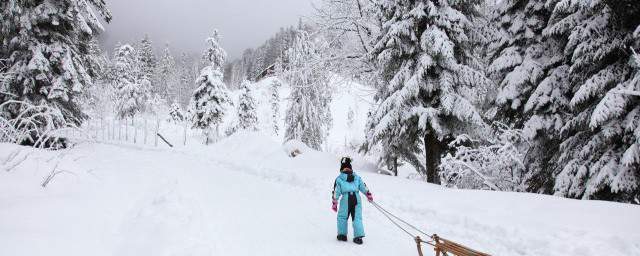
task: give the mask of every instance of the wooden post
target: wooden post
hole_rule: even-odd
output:
[[[94,120],[95,125],[94,130],[95,128],[95,140],[97,141],[99,137],[99,132],[97,120]]]
[[[157,134],[159,133],[159,129],[160,121],[156,116],[156,120],[155,133]],[[156,136],[154,136],[155,140],[154,142],[154,146],[158,147],[158,137]]]
[[[173,147],[173,145],[166,140],[163,136],[158,133],[155,134],[162,139],[165,143],[171,147]]]
[[[118,121],[117,119],[118,131],[118,140],[119,142],[122,138],[122,123],[120,118]]]
[[[125,141],[128,142],[128,126],[129,126],[127,121],[129,120],[125,118],[124,123],[125,127],[124,125],[125,131]]]
[[[133,141],[135,145],[137,143],[137,139],[138,131],[137,127],[135,123],[135,116],[132,116],[132,125],[134,129],[134,134]]]
[[[147,118],[144,118],[144,138],[143,142],[145,146],[147,142]]]
[[[115,140],[115,116],[112,120],[111,125],[110,141],[111,140]]]
[[[218,122],[216,125],[215,143],[216,142],[218,142],[220,137],[220,135],[219,126],[220,126]]]
[[[105,136],[104,121],[104,117],[101,117],[100,122],[100,127],[102,134],[102,140],[105,141],[106,141]]]
[[[185,119],[183,129],[183,145],[186,145],[187,133],[187,122]]]
[[[423,256],[423,254],[421,244],[421,239],[418,235],[417,237],[416,235],[415,240],[417,246],[418,254],[419,256]]]

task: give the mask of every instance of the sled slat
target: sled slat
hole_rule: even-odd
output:
[[[483,253],[469,248],[454,242],[436,236],[435,242],[436,241],[435,249],[438,255],[441,252],[451,254],[458,256],[490,256],[489,254]]]

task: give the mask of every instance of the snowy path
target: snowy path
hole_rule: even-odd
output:
[[[8,172],[0,171],[0,255],[294,255],[415,255],[415,244],[369,205],[365,204],[364,217],[367,234],[364,246],[337,242],[335,238],[335,214],[329,210],[329,197],[338,157],[312,151],[293,159],[286,157],[278,144],[253,134],[223,141],[214,146],[174,150],[157,150],[111,145],[83,145],[71,152],[58,167],[74,173],[59,176],[44,190],[37,185],[40,180],[49,170],[51,152],[33,154],[31,160]],[[496,255],[599,255],[607,250],[612,255],[640,255],[640,219],[640,207],[603,202],[586,202],[539,195],[450,190],[414,181],[368,173],[361,173],[380,203],[429,231],[461,242]],[[0,145],[0,161],[18,147],[10,145]]]

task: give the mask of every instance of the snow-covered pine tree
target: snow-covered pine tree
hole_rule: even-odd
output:
[[[543,32],[551,16],[551,8],[545,5],[546,0],[505,0],[498,4],[492,18],[492,23],[497,29],[496,37],[489,46],[489,72],[498,85],[495,100],[495,107],[490,110],[489,116],[497,121],[513,124],[516,129],[525,129],[530,145],[526,160],[529,171],[526,177],[529,192],[551,193],[553,182],[552,174],[559,143],[559,127],[552,125],[557,121],[563,119],[562,102],[567,88],[564,84],[563,77],[561,38],[543,36]],[[542,104],[537,104],[539,99]]]
[[[149,100],[148,101],[148,112],[154,114],[158,121],[160,120],[160,117],[168,115],[170,111],[170,109],[165,99],[164,99],[157,94],[153,94]]]
[[[208,46],[203,55],[203,59],[209,64],[201,70],[199,77],[195,81],[197,87],[193,93],[190,104],[192,127],[204,130],[205,137],[205,144],[209,143],[211,127],[215,125],[216,131],[216,136],[219,136],[219,126],[225,113],[225,105],[230,102],[226,86],[223,82],[223,68],[227,55],[219,43],[219,34],[217,30],[214,30],[213,35],[207,39]]]
[[[544,30],[545,35],[564,38],[564,60],[567,64],[564,73],[569,100],[563,102],[574,114],[568,119],[555,125],[561,125],[562,141],[558,152],[560,165],[554,174],[556,175],[554,190],[556,195],[577,198],[636,202],[640,201],[640,155],[638,149],[640,110],[637,97],[619,92],[628,89],[635,90],[639,89],[636,73],[633,69],[630,48],[638,47],[638,40],[633,38],[634,31],[640,24],[640,6],[634,0],[606,1],[549,1],[548,5],[554,9],[548,28]]]
[[[552,12],[544,6],[546,0],[505,0],[499,4],[492,18],[492,22],[497,28],[496,39],[490,45],[489,61],[491,62],[487,72],[497,81],[498,87],[497,96],[495,102],[498,109],[494,111],[498,115],[495,119],[503,119],[521,127],[525,121],[524,114],[524,106],[530,95],[544,77],[546,61],[555,54],[562,54],[554,51],[548,51],[554,40],[547,40],[542,38],[542,33]]]
[[[273,79],[270,85],[269,90],[269,102],[271,109],[272,131],[274,135],[278,136],[279,132],[280,110],[280,102],[281,100],[279,90],[282,85],[279,79]]]
[[[78,0],[38,1],[26,1],[6,0],[0,2],[0,57],[7,68],[3,72],[4,82],[0,88],[0,102],[14,100],[36,105],[42,105],[59,110],[67,123],[80,124],[86,117],[77,100],[78,96],[84,93],[86,88],[93,83],[92,58],[97,57],[90,53],[91,45],[98,34],[104,30],[98,18],[103,17],[108,23],[111,19],[111,15],[103,0],[82,1]],[[21,110],[18,104],[6,107],[2,114],[9,119],[15,118]],[[35,125],[41,127],[49,125],[43,120]]]
[[[97,38],[93,38],[87,45],[87,50],[88,54],[84,55],[85,59],[88,63],[87,71],[94,80],[101,80],[106,79],[106,75],[109,71],[110,61],[108,55],[102,51]]]
[[[242,93],[240,96],[237,112],[238,112],[238,129],[244,130],[257,131],[258,120],[255,100],[252,94],[251,87],[250,89],[251,84],[248,80],[243,80],[241,87]]]
[[[178,73],[177,76],[176,93],[178,102],[183,106],[188,105],[192,96],[191,92],[196,88],[192,87],[194,77],[198,77],[194,73],[194,60],[186,53],[182,53],[179,58],[179,66],[177,70]],[[209,65],[208,60],[202,59],[204,66]]]
[[[475,47],[482,39],[474,24],[479,6],[484,1],[439,1],[423,0],[417,1],[399,0],[397,1],[383,1],[379,4],[381,24],[381,35],[372,51],[372,57],[378,64],[380,82],[376,96],[377,106],[369,118],[366,151],[378,144],[383,145],[388,155],[382,156],[385,160],[400,157],[414,166],[421,172],[426,173],[428,182],[438,182],[437,168],[441,158],[446,149],[448,138],[467,131],[472,127],[483,125],[483,121],[474,104],[482,100],[484,90],[491,87],[491,81],[484,75]],[[424,153],[426,160],[426,167],[418,160],[420,153]]]
[[[92,40],[88,47],[89,47],[89,57],[86,58],[89,64],[87,70],[93,79],[93,83],[87,86],[87,92],[80,95],[83,103],[82,106],[91,118],[103,118],[114,112],[114,101],[115,97],[113,88],[111,85],[111,78],[113,75],[111,62],[107,55],[103,53],[98,44],[97,40]]]
[[[185,117],[185,116],[180,106],[177,102],[178,101],[174,101],[171,105],[169,109],[169,115],[172,122],[178,123],[184,121]]]
[[[158,94],[162,97],[166,99],[173,99],[174,101],[178,98],[175,94],[176,78],[177,73],[175,60],[169,48],[169,44],[166,44],[161,56],[157,63],[156,68],[154,92]]]
[[[285,123],[285,141],[294,140],[298,140],[304,143],[312,149],[320,150],[326,138],[331,122],[331,114],[329,108],[329,103],[331,99],[328,82],[328,75],[322,61],[322,57],[306,31],[298,30],[293,45],[286,53],[288,65],[282,76],[288,83],[291,87],[291,92],[289,98],[289,104],[286,112]]]
[[[249,80],[253,81],[257,81],[257,80],[261,73],[265,70],[268,65],[265,59],[265,56],[264,47],[260,47],[255,51],[254,60],[254,69],[252,73],[248,74],[249,76]]]
[[[140,64],[140,72],[142,76],[146,76],[150,78],[154,77],[154,72],[157,66],[157,59],[153,50],[152,42],[148,36],[149,35],[145,35],[138,44],[137,53],[137,57]]]
[[[138,78],[140,82],[141,88],[141,92],[143,96],[144,101],[150,103],[145,105],[151,106],[154,99],[155,84],[153,84],[156,66],[157,66],[157,60],[154,52],[153,51],[152,43],[147,34],[141,40],[137,45],[136,54],[137,62],[139,66],[139,71]]]
[[[117,99],[117,115],[121,118],[133,117],[143,109],[144,100],[137,75],[139,71],[134,48],[128,44],[124,44],[115,49],[114,56],[114,63],[115,81],[114,88],[116,89]]]

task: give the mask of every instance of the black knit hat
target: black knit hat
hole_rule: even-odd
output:
[[[343,157],[341,160],[340,171],[344,170],[346,168],[352,169],[351,162],[352,161],[351,158],[347,157]]]

